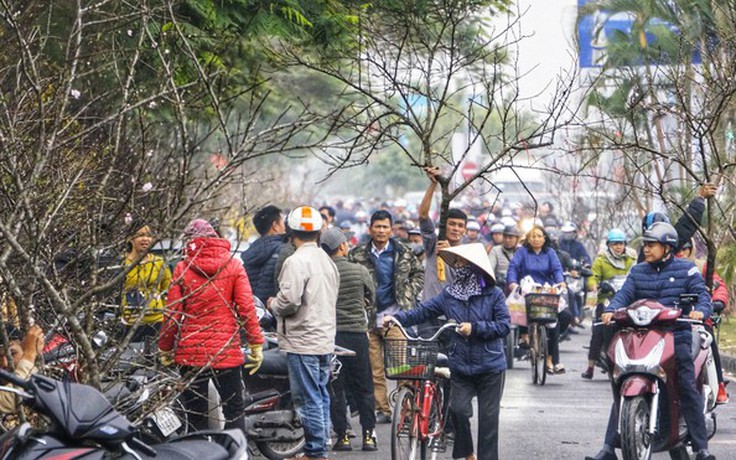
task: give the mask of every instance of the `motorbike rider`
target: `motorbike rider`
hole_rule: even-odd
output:
[[[493,246],[488,255],[490,263],[499,286],[505,286],[507,269],[510,263],[513,258],[518,246],[521,234],[517,226],[513,225],[509,225],[504,228],[503,235],[503,240],[501,245]]]
[[[563,251],[567,252],[573,260],[574,269],[570,271],[572,277],[576,277],[580,274],[578,270],[581,267],[589,267],[591,263],[590,256],[582,243],[578,240],[578,227],[573,221],[566,221],[560,229],[559,244],[559,248]],[[577,296],[571,296],[570,308],[572,315],[572,325],[583,328],[580,320],[582,317],[582,307],[581,298]]]
[[[602,282],[610,280],[618,276],[626,276],[636,260],[636,253],[632,250],[627,250],[627,235],[622,229],[613,228],[608,231],[606,242],[606,248],[597,255],[591,268],[592,277],[588,278],[588,291],[598,290]],[[599,326],[593,327],[588,356],[588,366],[586,371],[582,373],[581,377],[589,380],[593,378],[595,364],[602,350],[611,338],[607,329]],[[612,297],[613,293],[599,290],[595,316],[597,322],[605,310],[605,301]]]
[[[506,227],[504,224],[499,222],[492,225],[490,228],[491,243],[493,247],[497,246],[501,246],[503,243],[503,233]]]
[[[687,317],[696,320],[704,320],[710,316],[712,309],[710,297],[698,268],[690,261],[676,258],[674,252],[678,245],[678,233],[672,225],[664,222],[656,222],[643,235],[645,262],[635,265],[631,270],[624,285],[614,296],[601,317],[602,322],[607,325],[612,322],[614,310],[623,308],[640,299],[653,299],[666,306],[675,307],[681,294],[697,294],[699,300]],[[692,341],[691,325],[679,326],[673,331],[678,375],[678,391],[682,412],[688,428],[696,460],[715,460],[715,456],[711,455],[707,448],[707,435],[704,415],[703,400],[695,385],[695,373],[693,359],[691,355]],[[617,460],[615,452],[617,429],[618,409],[614,403],[611,410],[603,449],[593,457],[586,457],[586,460]]]

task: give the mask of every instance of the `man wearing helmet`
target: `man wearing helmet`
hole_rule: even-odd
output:
[[[489,253],[489,260],[494,271],[495,277],[499,286],[504,286],[506,281],[506,275],[510,261],[512,260],[517,249],[521,234],[517,226],[511,225],[505,227],[502,234],[503,240],[501,245],[493,246]]]
[[[578,229],[576,224],[570,221],[566,221],[560,229],[560,234],[559,243],[560,249],[569,253],[571,257],[581,263],[589,265],[591,261],[589,254],[583,245],[578,239]]]
[[[626,246],[628,239],[626,234],[622,229],[614,228],[608,231],[606,242],[606,248],[597,255],[591,267],[592,276],[588,280],[588,291],[596,291],[603,282],[607,282],[613,279],[626,276],[636,260],[636,252]],[[601,352],[610,339],[610,334],[602,327],[593,327],[588,356],[588,369],[581,374],[582,378],[589,380],[593,378],[595,364]],[[596,318],[600,318],[604,311],[606,300],[610,300],[613,293],[601,290],[598,294],[598,303],[596,309]]]
[[[653,299],[666,306],[675,307],[681,294],[697,294],[698,302],[688,316],[692,319],[699,320],[708,319],[712,310],[710,298],[699,270],[691,261],[675,258],[675,249],[679,246],[678,233],[672,225],[664,222],[657,222],[643,233],[645,263],[639,263],[632,268],[623,286],[614,296],[601,318],[604,324],[610,324],[615,310],[625,307],[639,299]],[[697,453],[696,460],[716,460],[707,450],[707,437],[703,407],[703,400],[696,387],[693,358],[691,357],[692,335],[691,326],[674,329],[675,352],[678,374],[678,390],[682,411],[690,434],[693,450]],[[586,460],[617,460],[615,452],[617,425],[617,408],[614,403],[611,410],[603,449],[593,457],[586,457]]]
[[[318,210],[308,206],[302,206],[293,210],[288,217],[288,225],[293,233],[293,243],[297,250],[284,261],[278,280],[278,293],[268,301],[268,307],[277,317],[277,329],[280,349],[286,353],[290,384],[295,406],[302,422],[305,436],[304,452],[307,458],[327,458],[330,424],[330,401],[328,391],[330,357],[334,350],[336,330],[336,306],[339,283],[339,272],[329,256],[317,244],[324,221]]]
[[[501,246],[503,243],[503,237],[505,228],[509,225],[505,225],[499,222],[492,225],[490,229],[491,244],[493,248],[494,247]]]

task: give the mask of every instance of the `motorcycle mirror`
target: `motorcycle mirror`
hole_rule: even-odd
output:
[[[95,333],[92,338],[92,341],[97,348],[100,348],[104,346],[107,342],[109,338],[105,331],[100,330]]]

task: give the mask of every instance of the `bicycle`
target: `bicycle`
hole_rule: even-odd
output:
[[[546,381],[546,364],[548,355],[547,336],[547,329],[546,325],[557,321],[557,317],[560,298],[560,294],[550,293],[527,293],[525,297],[529,338],[531,371],[533,384],[545,385]]]
[[[391,448],[392,460],[403,460],[426,459],[430,447],[432,451],[431,458],[436,458],[438,452],[447,414],[443,410],[444,394],[441,383],[442,379],[449,378],[447,357],[439,353],[439,343],[438,338],[443,331],[450,329],[457,331],[458,323],[450,322],[443,325],[431,338],[411,337],[400,323],[394,320],[393,324],[399,327],[405,339],[393,339],[385,338],[384,353],[384,366],[386,378],[392,380],[409,381],[409,384],[400,382],[397,396],[393,409],[391,432]]]

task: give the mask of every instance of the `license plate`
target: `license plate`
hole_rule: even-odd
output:
[[[169,436],[182,426],[182,422],[171,408],[166,407],[158,410],[152,414],[152,418],[164,437],[168,437]]]

